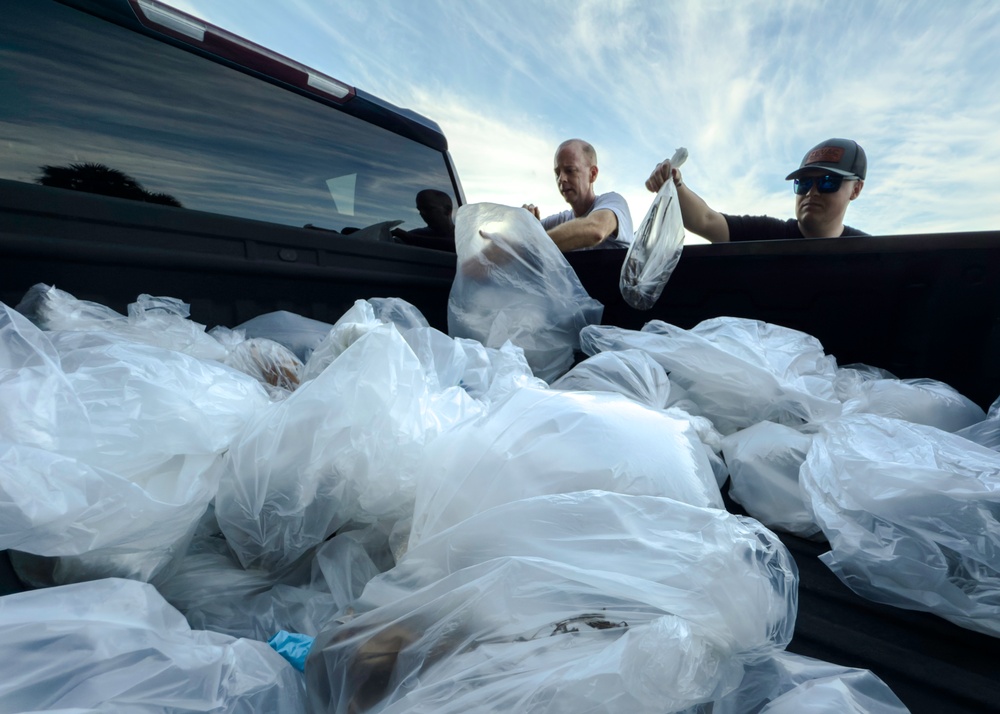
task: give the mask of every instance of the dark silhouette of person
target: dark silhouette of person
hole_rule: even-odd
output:
[[[99,163],[88,162],[71,164],[67,166],[40,166],[42,174],[35,182],[44,186],[69,189],[102,195],[116,197],[168,206],[183,207],[177,199],[165,193],[152,193],[143,188],[137,180],[122,171],[108,167]]]
[[[426,226],[407,231],[399,228],[393,229],[392,235],[404,244],[455,252],[455,226],[453,216],[453,204],[451,196],[443,191],[432,189],[423,189],[416,194],[416,207]]]

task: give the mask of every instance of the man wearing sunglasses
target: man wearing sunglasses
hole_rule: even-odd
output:
[[[685,228],[713,242],[856,236],[869,235],[842,223],[849,204],[860,195],[866,175],[867,163],[865,152],[855,141],[835,138],[820,143],[808,151],[797,169],[785,178],[793,181],[796,218],[785,221],[767,216],[734,216],[721,213],[709,207],[704,200],[684,184],[680,171],[665,160],[655,168],[646,183],[648,190],[655,192],[670,178],[674,181]]]

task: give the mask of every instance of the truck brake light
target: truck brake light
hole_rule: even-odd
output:
[[[198,21],[194,18],[174,9],[152,0],[137,0],[133,5],[137,5],[140,12],[151,24],[171,29],[199,42],[203,42],[206,29],[205,23]]]
[[[220,28],[214,26],[157,0],[129,0],[140,22],[147,27],[226,59],[248,69],[260,72],[270,77],[341,103],[348,101],[356,94],[354,88],[335,79]]]

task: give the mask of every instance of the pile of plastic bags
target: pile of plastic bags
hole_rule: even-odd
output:
[[[768,527],[829,543],[831,551],[822,558],[847,585],[865,598],[901,607],[929,611],[965,627],[994,635],[1000,633],[1000,471],[997,404],[988,413],[946,384],[930,379],[898,379],[884,370],[864,365],[839,367],[812,336],[783,327],[737,318],[714,318],[687,330],[653,320],[640,331],[593,325],[584,329],[580,341],[588,355],[640,349],[668,371],[671,384],[669,403],[683,403],[687,409],[710,420],[724,436],[720,447],[730,476],[729,496]]]
[[[744,665],[781,652],[792,636],[797,582],[794,564],[776,537],[757,523],[714,508],[692,506],[673,499],[593,490],[534,496],[526,488],[521,499],[490,507],[473,507],[466,518],[411,547],[395,567],[371,581],[344,622],[324,630],[317,639],[305,669],[313,711],[343,712],[372,710],[458,712],[478,711],[619,712],[681,711],[733,691],[743,677]]]
[[[358,301],[332,326],[285,312],[206,331],[177,299],[140,296],[126,316],[44,285],[33,288],[16,310],[0,305],[0,544],[31,591],[0,597],[0,659],[9,663],[0,691],[3,711],[79,710],[316,711],[342,712],[589,711],[615,712],[792,711],[806,701],[867,711],[906,712],[888,689],[870,674],[785,654],[797,613],[797,570],[770,526],[809,530],[832,543],[830,563],[850,580],[884,580],[890,558],[926,556],[911,542],[906,517],[949,532],[936,552],[966,598],[945,594],[956,620],[983,630],[992,596],[974,583],[994,577],[973,544],[959,548],[967,524],[992,528],[991,449],[980,445],[973,464],[938,442],[936,426],[893,427],[884,438],[905,438],[915,472],[928,473],[921,458],[935,459],[939,471],[917,490],[895,489],[880,512],[857,502],[885,497],[866,493],[848,477],[862,460],[876,485],[881,477],[880,447],[844,429],[872,429],[908,416],[993,438],[987,415],[940,384],[904,382],[857,368],[845,372],[811,337],[775,326],[722,318],[689,331],[656,322],[640,333],[596,326],[599,310],[575,293],[571,277],[539,259],[507,211],[496,213],[467,216],[480,243],[458,251],[468,263],[453,292],[454,320],[453,335],[434,330],[413,306],[392,298]],[[871,513],[900,527],[896,553],[881,552],[863,528]],[[720,489],[729,478],[752,518],[726,512]],[[543,278],[569,298],[556,306],[530,286]],[[778,499],[790,509],[755,513],[757,503]],[[574,367],[576,346],[593,355]],[[515,308],[509,296],[520,289],[527,298]],[[906,587],[926,586],[916,573]]]

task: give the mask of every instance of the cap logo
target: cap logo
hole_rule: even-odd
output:
[[[840,162],[844,154],[844,148],[840,147],[827,146],[816,149],[809,153],[806,160],[803,165],[822,162],[835,164]]]

